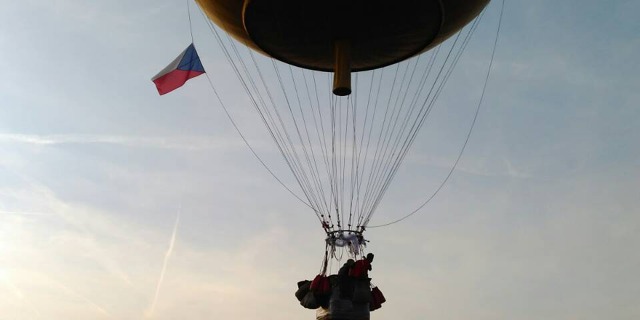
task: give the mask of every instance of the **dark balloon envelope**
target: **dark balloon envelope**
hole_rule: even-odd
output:
[[[379,68],[399,62],[430,49],[444,41],[476,17],[487,4],[488,0],[284,0],[197,0],[210,19],[235,38],[253,49],[286,63],[311,70],[340,72],[363,71]]]
[[[444,41],[474,18],[487,4],[488,0],[356,0],[350,1],[280,0],[197,0],[210,19],[241,42],[255,49],[286,63],[313,70],[334,71],[333,47],[335,39],[349,39],[351,43],[351,69],[356,72],[383,67],[406,59],[414,55],[430,49]]]

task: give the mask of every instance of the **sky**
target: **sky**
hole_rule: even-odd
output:
[[[173,93],[160,97],[150,79],[191,42],[185,1],[0,0],[0,301],[0,319],[314,319],[314,311],[301,308],[294,297],[297,281],[317,275],[324,249],[322,230],[311,211],[280,186],[255,159],[226,117],[204,77],[195,78]],[[371,275],[388,299],[381,309],[372,313],[372,319],[640,319],[640,209],[640,79],[639,1],[544,1],[506,2],[503,22],[490,80],[474,131],[457,169],[434,199],[418,213],[400,224],[367,230],[368,250],[376,254]],[[381,224],[402,216],[421,204],[444,179],[459,151],[479,95],[498,20],[499,1],[491,2],[476,34],[443,93],[432,125],[425,127],[371,224]],[[204,65],[241,126],[250,133],[252,146],[290,183],[270,141],[262,138],[243,92],[233,82],[222,55],[197,8],[191,3],[195,41]]]

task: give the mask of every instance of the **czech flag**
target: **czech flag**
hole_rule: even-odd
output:
[[[155,84],[160,95],[163,95],[172,91],[182,86],[190,79],[205,73],[205,71],[194,46],[192,43],[170,64],[155,76],[151,79]]]

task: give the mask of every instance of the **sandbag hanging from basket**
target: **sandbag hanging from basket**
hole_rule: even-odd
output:
[[[304,297],[300,303],[304,308],[311,309],[317,309],[319,306],[314,293],[310,290]]]
[[[313,292],[323,294],[327,294],[330,292],[331,288],[330,282],[328,277],[324,275],[320,274],[313,279],[313,280],[310,285],[310,290]]]
[[[373,287],[371,291],[370,311],[373,311],[378,309],[381,307],[382,303],[386,302],[386,299],[378,287]]]
[[[298,281],[298,289],[295,294],[295,295],[299,302],[302,302],[302,300],[305,296],[310,290],[311,281],[308,280]]]
[[[386,300],[386,299],[381,291],[378,287],[373,287],[371,291],[372,295],[372,299],[373,299],[377,301],[381,304],[387,301]]]

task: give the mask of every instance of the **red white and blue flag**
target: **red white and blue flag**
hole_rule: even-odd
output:
[[[155,76],[151,79],[155,84],[160,95],[163,95],[172,91],[182,86],[190,79],[205,73],[205,71],[199,57],[193,44],[191,44],[170,64]]]

